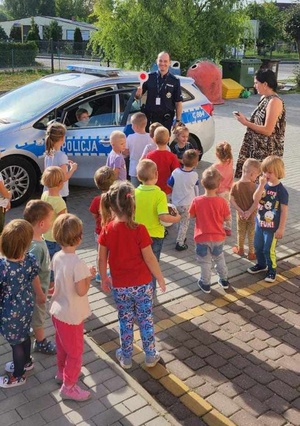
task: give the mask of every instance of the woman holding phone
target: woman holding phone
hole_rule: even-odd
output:
[[[284,104],[282,100],[276,93],[277,87],[277,81],[275,73],[269,69],[260,69],[256,74],[254,84],[258,93],[262,96],[257,107],[253,112],[249,120],[240,112],[235,111],[234,115],[239,122],[247,128],[239,154],[236,166],[235,177],[240,179],[242,172],[242,168],[243,164],[247,158],[254,158],[260,161],[264,160],[267,156],[272,155],[283,156],[284,146],[284,141],[286,122],[286,114]]]

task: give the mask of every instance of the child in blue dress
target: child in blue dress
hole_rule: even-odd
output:
[[[42,290],[38,276],[39,269],[34,256],[27,252],[33,237],[33,229],[31,224],[24,220],[20,219],[10,221],[4,228],[0,241],[0,251],[4,257],[0,257],[0,274],[1,278],[0,291],[0,332],[10,345],[12,349],[13,361],[13,372],[1,377],[0,378],[0,387],[5,388],[9,388],[25,384],[26,380],[25,371],[33,369],[33,363],[30,355],[31,347],[31,342],[29,334],[34,304],[33,293],[32,287],[34,289],[37,303],[45,303],[46,297]],[[10,361],[5,367],[9,372],[12,367],[12,363]]]

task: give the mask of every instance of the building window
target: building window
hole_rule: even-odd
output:
[[[86,30],[81,30],[81,33],[83,41],[88,41],[90,37],[90,31]],[[66,30],[66,39],[69,40],[73,41],[74,39],[74,34],[75,30]]]

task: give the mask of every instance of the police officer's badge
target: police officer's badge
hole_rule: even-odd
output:
[[[172,96],[170,92],[167,92],[166,95],[167,98],[171,98],[171,96]]]

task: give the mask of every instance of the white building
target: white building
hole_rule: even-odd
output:
[[[95,26],[84,22],[79,22],[62,18],[56,17],[36,16],[33,17],[36,24],[38,25],[40,37],[42,41],[44,38],[44,27],[49,26],[51,21],[56,21],[58,25],[62,27],[62,40],[74,40],[74,33],[77,26],[81,31],[82,37],[84,41],[88,41],[91,37],[91,35],[98,29]],[[23,36],[24,40],[31,26],[31,22],[32,17],[0,22],[0,26],[3,28],[9,38],[11,29],[14,25],[17,26],[21,26]]]

